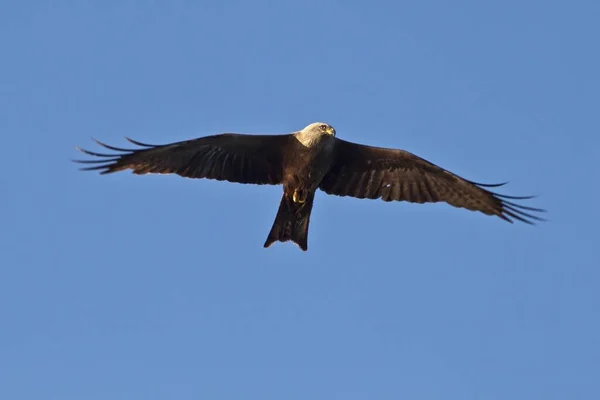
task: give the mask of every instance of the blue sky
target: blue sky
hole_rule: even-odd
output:
[[[3,155],[0,243],[0,397],[7,399],[446,399],[599,399],[600,351],[598,233],[598,186],[600,59],[598,52],[600,5],[592,1],[468,1],[321,1],[16,1],[0,3],[0,127]],[[333,124],[341,138],[373,145],[404,148],[471,180],[487,182],[509,181],[505,194],[542,196],[527,204],[547,208],[550,221],[534,228],[442,205],[415,205],[317,195],[306,254],[290,243],[262,248],[277,209],[282,188],[238,185],[168,176],[101,175],[80,172],[70,159],[79,158],[75,145],[96,149],[91,137],[119,146],[125,136],[151,143],[166,143],[219,132],[280,133],[296,130],[317,119]]]

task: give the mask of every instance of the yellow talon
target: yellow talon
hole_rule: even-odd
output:
[[[295,190],[293,194],[292,198],[295,203],[299,203],[301,204],[306,202],[306,198],[301,198],[299,195],[299,191],[297,190]]]

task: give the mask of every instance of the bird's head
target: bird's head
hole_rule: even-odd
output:
[[[322,122],[314,122],[305,127],[302,131],[305,133],[310,134],[310,136],[314,136],[329,135],[335,136],[336,132],[334,128],[330,125],[326,123]]]

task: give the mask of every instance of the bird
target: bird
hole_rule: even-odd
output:
[[[328,195],[366,199],[380,199],[385,202],[400,201],[419,204],[444,202],[451,206],[494,216],[511,223],[518,221],[532,225],[544,219],[533,213],[543,213],[547,210],[520,205],[514,201],[530,199],[536,196],[510,196],[493,192],[491,188],[499,187],[508,183],[486,184],[469,181],[406,150],[371,146],[344,140],[337,137],[335,127],[323,122],[314,122],[298,131],[282,134],[220,133],[188,140],[159,145],[147,144],[125,137],[138,148],[130,149],[115,147],[93,139],[99,145],[116,153],[109,154],[90,151],[77,146],[78,150],[97,159],[71,161],[92,165],[79,169],[107,174],[130,169],[133,174],[175,174],[185,178],[208,179],[244,184],[267,185],[282,185],[283,192],[277,213],[263,247],[267,248],[274,243],[291,241],[304,251],[308,251],[308,235],[310,219],[316,192],[320,190]]]

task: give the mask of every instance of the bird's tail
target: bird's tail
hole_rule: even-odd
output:
[[[310,215],[312,210],[315,193],[315,191],[311,191],[306,194],[304,202],[294,201],[294,193],[288,193],[284,192],[280,204],[276,217],[270,232],[264,244],[265,249],[276,241],[285,242],[290,240],[298,245],[303,251],[307,251],[307,243]]]

